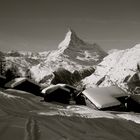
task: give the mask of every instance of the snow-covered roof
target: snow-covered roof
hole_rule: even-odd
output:
[[[95,88],[87,88],[87,89],[83,91],[83,94],[99,109],[101,109],[106,108],[119,105],[121,104],[119,100],[115,99],[121,97],[123,97],[127,96],[127,95],[124,91],[117,87],[113,86],[109,87]]]
[[[1,75],[0,74],[0,79],[6,79],[6,77],[5,77]]]
[[[70,90],[64,87],[66,85],[64,84],[59,84],[55,85],[51,85],[48,87],[44,89],[43,89],[41,93],[45,94],[46,93],[50,93],[60,88],[66,91],[70,92]]]
[[[19,77],[21,78],[16,78],[5,84],[5,87],[9,88],[13,88],[22,83],[25,81],[27,81],[36,85],[39,86],[39,84],[35,83],[35,82],[29,79],[24,77]]]
[[[59,86],[69,89],[77,90],[76,89],[74,86],[67,84],[58,84],[56,85],[61,85]]]

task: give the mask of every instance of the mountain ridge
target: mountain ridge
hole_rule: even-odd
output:
[[[10,64],[14,64],[18,66],[19,71],[20,71],[22,76],[26,75],[25,74],[25,70],[30,69],[32,74],[32,78],[36,80],[38,82],[44,78],[45,77],[52,77],[48,75],[50,75],[59,68],[64,68],[69,71],[73,73],[76,70],[89,69],[97,64],[102,61],[103,58],[108,55],[98,44],[94,43],[95,44],[90,44],[84,41],[78,37],[74,30],[70,29],[69,29],[63,41],[62,40],[58,46],[58,49],[52,51],[40,52],[35,53],[35,52],[15,51],[9,51],[8,53],[4,53],[6,62],[7,62],[8,67],[12,65]]]
[[[97,86],[96,84],[100,81],[101,81],[99,87],[106,86],[116,85],[120,87],[125,90],[129,89],[128,88],[128,87],[125,82],[124,83],[126,77],[130,75],[131,78],[137,71],[137,65],[139,64],[140,60],[140,44],[138,44],[133,47],[129,49],[124,50],[120,50],[116,51],[115,52],[110,54],[106,57],[103,60],[96,68],[95,73],[88,77],[83,80],[83,84],[84,84],[88,87],[93,87]]]
[[[80,69],[87,68],[93,66],[102,61],[102,60],[107,54],[106,52],[101,49],[98,45],[94,44],[90,44],[85,42],[79,38],[73,30],[69,30],[66,35],[63,41],[58,45],[58,49],[50,52],[48,56],[45,61],[34,67],[32,67],[32,71],[34,74],[34,76],[39,74],[40,78],[36,77],[37,81],[41,80],[42,78],[48,74],[48,75],[59,68],[60,67],[62,67],[72,72],[75,70]]]

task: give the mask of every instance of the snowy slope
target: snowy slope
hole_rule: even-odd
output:
[[[41,98],[37,96],[32,95],[31,93],[15,90],[8,89],[4,91],[0,91],[0,129],[1,131],[0,140],[47,140],[45,139],[54,140],[96,140],[140,140],[140,114],[132,113],[125,113],[121,112],[117,113],[101,111],[99,111],[86,107],[86,106],[54,104],[45,102],[40,102]]]
[[[44,58],[45,60],[49,52],[43,52],[35,53],[31,52],[17,51],[10,51],[7,53],[3,53],[3,54],[5,57],[6,63],[6,67],[8,68],[12,66],[13,65],[14,65],[18,68],[20,73],[24,76],[24,74],[26,70],[31,68],[33,66],[38,64],[42,61],[44,61]]]
[[[58,68],[61,67],[62,67],[72,72],[75,70],[78,70],[83,68],[87,68],[95,65],[102,61],[102,59],[108,54],[102,50],[97,44],[92,44],[86,43],[79,38],[74,31],[70,29],[66,35],[64,40],[59,44],[58,49],[51,52],[50,52],[48,56],[44,62],[42,62],[36,66],[34,66],[32,67],[32,71],[34,74],[34,76],[37,81],[41,80],[44,76],[49,75]]]
[[[52,72],[53,72],[59,68],[63,68],[62,67],[71,72],[73,72],[76,70],[78,71],[84,69],[89,69],[102,61],[103,59],[107,54],[104,50],[103,50],[96,44],[90,44],[85,42],[78,37],[74,31],[70,29],[67,33],[64,40],[60,43],[57,50],[50,51],[46,52],[39,52],[35,53],[35,52],[15,51],[10,51],[7,53],[2,53],[5,55],[6,65],[7,67],[11,67],[13,64],[18,67],[20,73],[24,76],[25,73],[27,69],[31,69],[32,75],[35,80],[39,82],[41,80],[45,77],[52,77]]]
[[[102,77],[103,81],[100,85],[101,86],[109,86],[113,84],[116,84],[122,87],[123,88],[125,88],[125,83],[123,83],[123,79],[124,80],[126,76],[130,75],[131,76],[135,73],[137,68],[137,64],[140,60],[140,43],[132,48],[124,50],[115,51],[115,52],[110,54],[106,57],[103,60],[97,67],[95,73],[88,77],[83,80],[83,83],[88,87],[94,87],[97,82],[98,82]]]

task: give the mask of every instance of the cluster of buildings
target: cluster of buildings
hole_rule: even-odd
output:
[[[28,92],[29,94],[33,94],[37,96],[41,96],[46,102],[51,102],[67,104],[76,105],[85,105],[94,109],[99,110],[119,111],[131,111],[140,112],[140,94],[132,94],[132,95],[127,93],[118,87],[116,86],[107,87],[95,88],[88,88],[81,91],[78,90],[74,87],[66,84],[62,84],[52,85],[48,87],[42,89],[42,88],[39,84],[35,82],[30,79],[24,77],[16,78],[6,83],[6,79],[4,76],[0,75],[0,88],[3,89],[12,89],[24,91]]]

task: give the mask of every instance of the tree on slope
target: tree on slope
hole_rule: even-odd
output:
[[[0,53],[0,73],[1,75],[5,75],[5,69],[6,61],[3,53],[1,51]]]
[[[72,74],[71,72],[63,68],[58,68],[57,70],[53,72],[54,76],[54,77],[51,82],[52,84],[56,84],[61,83],[73,85]]]
[[[6,79],[8,81],[9,81],[15,78],[20,77],[19,71],[16,65],[12,64],[10,68],[7,69],[5,73]]]

